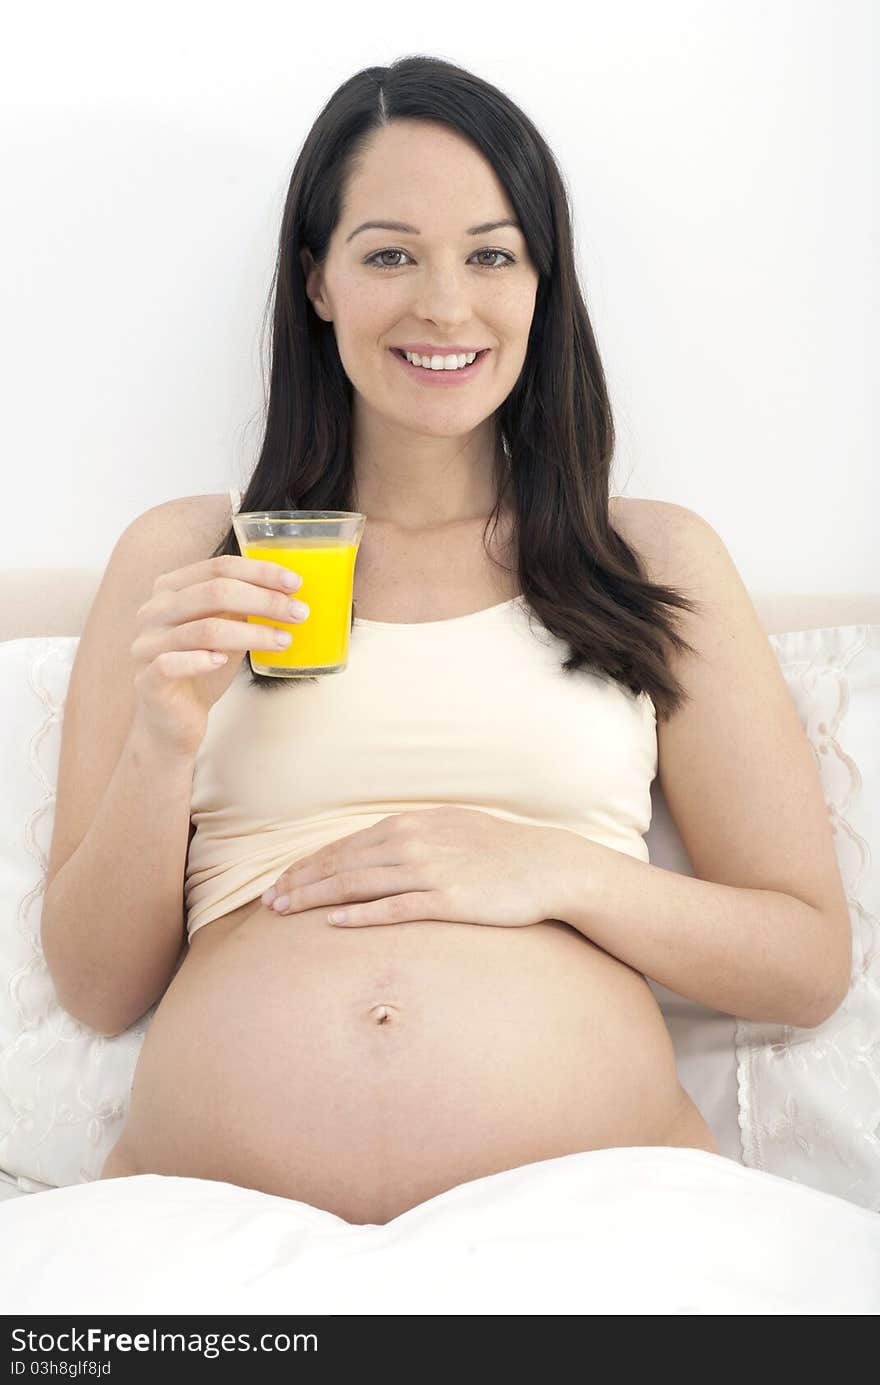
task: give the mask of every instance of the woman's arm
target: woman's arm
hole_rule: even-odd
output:
[[[134,724],[93,821],[82,842],[52,879],[44,900],[41,930],[45,958],[61,1006],[82,1023],[108,1036],[123,1032],[157,1002],[170,984],[185,943],[184,889],[193,765],[188,759],[171,757],[152,743],[149,732]]]
[[[699,605],[695,613],[681,613],[679,631],[696,653],[672,656],[672,670],[689,694],[685,705],[657,726],[659,782],[695,877],[668,871],[572,835],[561,898],[552,911],[624,961],[682,995],[736,1015],[808,1027],[823,1022],[841,1002],[849,986],[852,961],[851,922],[816,759],[775,654],[731,556],[714,528],[687,507],[650,501],[632,511],[633,537],[653,580],[681,590]]]
[[[612,955],[679,994],[710,1007],[748,1019],[808,1027],[823,1023],[841,1003],[849,987],[849,966],[841,966],[840,929],[819,910],[783,892],[722,885],[667,870],[566,831],[559,836],[568,838],[554,882],[556,895],[546,914],[568,923]]]
[[[201,512],[201,498],[186,497],[151,508],[131,522],[115,545],[80,636],[64,704],[55,815],[41,919],[42,951],[60,1003],[74,1018],[103,1034],[116,1034],[128,1027],[164,994],[178,965],[186,938],[185,882],[194,756],[172,755],[155,741],[138,716],[131,646],[139,607],[150,597],[157,576],[209,552],[209,542],[193,519]]]

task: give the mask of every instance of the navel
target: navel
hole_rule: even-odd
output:
[[[398,1015],[396,1008],[384,1003],[371,1006],[369,1013],[370,1017],[376,1024],[383,1025],[392,1025],[397,1021]]]

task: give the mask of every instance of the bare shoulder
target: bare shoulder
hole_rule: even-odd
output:
[[[683,565],[681,546],[693,542],[696,529],[703,523],[695,512],[675,503],[643,498],[617,496],[609,500],[609,516],[616,531],[643,561],[649,580],[654,583],[674,585],[687,577],[689,565],[686,559]]]
[[[197,555],[208,556],[220,542],[229,526],[231,515],[231,502],[227,492],[219,494],[194,495],[174,498],[158,505],[144,513],[155,526],[158,538],[166,536],[172,541],[184,540],[189,550]]]

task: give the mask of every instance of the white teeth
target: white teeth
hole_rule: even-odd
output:
[[[404,350],[404,357],[412,364],[428,369],[440,370],[447,369],[459,369],[475,361],[477,352],[458,355],[423,357]]]

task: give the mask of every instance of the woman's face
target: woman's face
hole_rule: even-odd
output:
[[[525,359],[539,279],[521,231],[513,225],[470,234],[468,229],[516,217],[502,183],[481,153],[463,137],[436,121],[397,121],[379,131],[346,190],[343,209],[322,270],[317,269],[308,250],[302,252],[308,295],[321,319],[333,323],[340,358],[362,408],[373,410],[385,420],[422,434],[457,436],[468,434],[493,415],[514,388]],[[473,378],[451,388],[424,386],[390,349],[413,344],[489,348]],[[413,230],[359,229],[367,221],[404,222]]]

